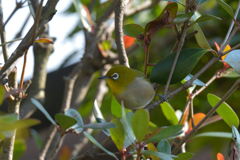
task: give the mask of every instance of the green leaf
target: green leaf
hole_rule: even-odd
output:
[[[132,37],[137,38],[140,36],[138,35],[144,34],[144,28],[141,26],[137,24],[128,24],[124,26],[123,27],[124,34],[127,34],[125,35]]]
[[[221,18],[211,15],[204,15],[200,16],[195,22],[193,22],[190,26],[196,23],[198,23],[209,20],[213,19],[217,20],[221,20]]]
[[[152,155],[157,157],[161,159],[168,160],[173,160],[172,156],[173,157],[177,157],[174,155],[172,155],[159,152],[154,151],[142,150],[141,153],[147,155]]]
[[[55,115],[55,119],[57,120],[63,131],[65,131],[72,126],[77,123],[77,120],[71,117],[61,113],[59,113]]]
[[[240,77],[240,73],[239,75],[233,68],[230,68],[226,69],[223,73],[221,77],[231,78],[235,78]]]
[[[198,32],[196,35],[195,33],[195,37],[198,44],[201,48],[206,49],[211,49],[211,48],[204,34],[201,29],[197,23],[193,24],[194,31],[195,30],[199,31]]]
[[[208,0],[196,0],[196,2],[197,6],[198,6],[203,3],[207,1]]]
[[[73,3],[77,13],[78,13],[81,21],[84,27],[85,28],[89,31],[87,32],[91,32],[92,30],[90,23],[87,18],[87,13],[84,8],[81,2],[82,1],[77,0],[73,0]]]
[[[125,134],[123,126],[119,119],[114,119],[110,122],[112,122],[118,127],[116,128],[110,128],[110,134],[113,141],[116,146],[120,152],[122,152],[124,147],[124,144]]]
[[[13,123],[9,124],[2,125],[0,126],[0,130],[1,132],[6,131],[8,131],[16,129],[21,129],[30,127],[36,125],[40,123],[40,121],[35,119],[21,119],[23,120],[19,120]]]
[[[236,49],[238,50],[234,50],[227,54],[227,55],[223,61],[227,63],[239,74],[240,74],[240,58],[239,60],[240,56],[240,49]]]
[[[110,7],[112,5],[113,1],[114,0],[109,0],[105,2],[100,4],[97,8],[96,19],[98,20],[101,16],[102,18],[102,16],[106,11],[106,9]]]
[[[6,115],[1,115],[0,118],[0,125],[3,125],[12,123],[17,121],[18,119],[18,115],[16,114],[4,114]]]
[[[25,140],[21,139],[16,139],[14,144],[13,159],[13,160],[17,160],[21,158],[21,157],[25,152],[27,150],[27,146]]]
[[[138,141],[141,142],[144,138],[147,133],[148,129],[149,120],[149,116],[147,111],[143,109],[140,109],[136,111],[133,116],[132,121],[132,128],[135,135]]]
[[[31,97],[31,102],[43,113],[46,117],[53,125],[58,125],[56,123],[45,109],[42,105],[41,103],[36,100],[32,98]]]
[[[104,51],[106,51],[110,49],[111,49],[111,42],[107,40],[103,41],[102,41],[101,45],[102,45]]]
[[[40,136],[36,130],[32,129],[30,129],[30,132],[36,144],[38,149],[40,150],[43,144],[43,142]]]
[[[158,129],[160,128],[155,124],[153,122],[149,121],[149,133],[151,134],[157,130]]]
[[[218,108],[216,111],[229,126],[232,127],[232,125],[236,127],[237,129],[239,125],[239,121],[238,117],[232,108],[225,102],[223,102]],[[221,99],[215,95],[211,94],[209,94],[207,95],[208,101],[213,108]]]
[[[106,149],[91,136],[91,135],[84,131],[85,132],[83,132],[86,137],[94,144],[109,155],[113,157],[118,160],[118,158],[112,153]]]
[[[161,103],[160,105],[163,113],[166,118],[171,124],[176,125],[178,124],[178,119],[173,108],[172,107],[168,102],[163,102],[165,103]]]
[[[85,128],[100,129],[112,128],[116,128],[116,125],[114,123],[108,122],[104,122],[106,123],[96,123],[88,124],[84,125]]]
[[[221,0],[216,0],[219,4],[219,6],[220,4],[222,8],[228,12],[230,16],[234,19],[234,11],[233,10],[228,4]]]
[[[5,138],[5,134],[0,132],[0,142]]]
[[[67,112],[66,110],[64,114],[75,119],[77,122],[77,123],[70,127],[70,128],[75,130],[77,134],[78,132],[78,134],[81,133],[83,130],[83,120],[81,116],[78,111],[72,108],[68,109]]]
[[[124,105],[122,100],[122,118],[119,120],[122,122],[126,137],[125,138],[125,142],[124,146],[125,148],[129,146],[130,144],[134,144],[134,142],[136,138],[133,132],[132,123],[132,119],[134,115],[132,112],[129,112],[127,116],[124,110]],[[128,142],[127,144],[125,143]]]
[[[97,100],[94,101],[93,113],[95,118],[98,124],[99,123],[105,123],[106,122],[101,112],[97,103]],[[108,136],[110,136],[110,132],[109,129],[102,129],[103,132]]]
[[[193,12],[189,12],[185,14],[181,14],[177,15],[172,23],[173,24],[182,23],[192,17],[194,13]]]
[[[209,51],[210,50],[205,49],[193,48],[189,49],[185,49],[181,50],[172,78],[170,84],[178,83],[179,82],[185,78],[188,75],[199,60],[205,53]],[[161,84],[166,84],[167,81],[172,67],[172,65],[176,55],[176,52],[173,53],[165,57],[158,62],[153,68],[151,74],[150,80],[153,82]]]
[[[175,160],[189,160],[195,155],[193,153],[185,152],[186,153],[182,153],[178,154],[176,158],[173,159]]]
[[[2,105],[4,98],[5,92],[5,90],[3,86],[4,85],[0,85],[0,105]]]
[[[163,139],[167,139],[172,136],[179,132],[182,129],[183,125],[173,125],[175,126],[164,127],[163,129],[163,127],[158,130],[151,135],[145,139],[146,143],[158,142],[159,141]]]
[[[204,132],[206,133],[202,133],[195,136],[192,138],[205,137],[212,137],[227,138],[232,138],[232,133],[226,132]]]
[[[157,146],[157,150],[158,152],[162,152],[167,154],[171,154],[171,147],[169,143],[166,139],[162,139],[158,144]]]
[[[112,100],[111,107],[111,111],[113,115],[117,118],[121,118],[122,114],[121,110],[121,106],[117,101],[115,97],[113,97]],[[124,109],[125,111],[125,113],[131,112],[132,111],[128,109]]]

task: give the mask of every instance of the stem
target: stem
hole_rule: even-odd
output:
[[[182,144],[183,144],[193,135],[206,120],[210,117],[223,102],[240,86],[240,79],[238,79],[228,91],[222,98],[215,106],[215,107],[211,109],[203,119],[191,130],[191,132],[184,137],[174,149],[173,148],[172,154],[176,154],[179,149],[181,148]]]
[[[145,50],[145,55],[144,68],[144,75],[147,76],[147,70],[148,64],[149,54],[149,50],[150,46],[148,45],[146,45]]]
[[[20,89],[22,89],[23,85],[23,83],[25,71],[27,58],[27,55],[28,49],[25,53],[24,57],[24,61],[23,66],[21,78],[19,86]]]

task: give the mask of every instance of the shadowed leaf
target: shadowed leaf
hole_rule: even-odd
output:
[[[193,12],[189,12],[185,14],[180,14],[176,16],[173,22],[172,21],[173,24],[182,23],[192,17],[194,13]]]
[[[64,115],[66,114],[59,113],[55,115],[55,119],[56,119],[63,130],[64,131],[65,131],[72,126],[77,123],[77,120],[69,116]]]
[[[177,155],[177,158],[174,157],[174,160],[189,160],[195,155],[193,153],[185,152],[186,153],[181,153]]]
[[[70,128],[75,130],[77,134],[78,132],[78,134],[81,133],[83,130],[83,124],[84,124],[81,116],[78,111],[72,108],[68,109],[67,112],[66,110],[64,114],[75,119],[77,122],[77,123],[70,127]]]

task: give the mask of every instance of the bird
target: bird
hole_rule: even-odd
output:
[[[105,76],[98,77],[98,79],[104,79],[106,80],[114,95],[120,105],[123,100],[124,107],[128,109],[134,110],[143,108],[149,104],[153,99],[155,95],[155,92],[153,87],[151,83],[142,72],[139,71],[131,68],[129,68],[123,65],[118,65],[114,67],[113,67],[107,72]]]

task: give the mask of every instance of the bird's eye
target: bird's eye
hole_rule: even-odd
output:
[[[112,76],[113,79],[115,80],[119,78],[119,74],[118,73],[114,73]]]

